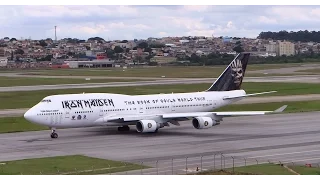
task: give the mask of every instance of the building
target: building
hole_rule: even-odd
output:
[[[94,60],[90,61],[65,61],[65,62],[68,66],[70,68],[95,68],[110,67],[114,67],[114,61],[106,60]]]
[[[5,57],[0,57],[0,67],[6,67],[8,63],[8,59]]]
[[[275,42],[271,42],[265,46],[266,48],[266,52],[269,53],[276,53],[277,52],[278,44]]]
[[[223,37],[222,36],[222,41],[223,43],[227,43],[232,42],[232,38],[227,36]]]
[[[172,62],[176,62],[177,60],[177,58],[175,57],[169,57],[159,56],[155,56],[149,60],[152,62],[157,62],[159,64],[167,64]]]
[[[286,55],[286,56],[295,55],[295,50],[294,43],[289,42],[285,41],[278,41],[277,55],[279,56]]]
[[[4,48],[0,48],[0,57],[5,57],[5,52]]]

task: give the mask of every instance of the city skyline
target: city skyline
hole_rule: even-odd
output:
[[[39,39],[50,38],[55,39],[54,26],[57,26],[57,39],[68,38],[86,39],[97,36],[109,40],[134,39],[145,39],[149,37],[184,36],[225,36],[255,38],[263,31],[278,31],[282,30],[293,31],[305,30],[314,31],[320,30],[317,24],[320,20],[320,6],[233,6],[229,5],[225,6],[216,5],[200,6],[150,6],[117,6],[113,5],[93,6],[44,6],[0,6],[0,20],[4,22],[0,29],[1,38],[6,37]]]

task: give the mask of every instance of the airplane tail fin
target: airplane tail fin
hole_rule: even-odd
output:
[[[244,53],[239,53],[235,58],[218,78],[211,86],[207,91],[224,91],[239,90],[241,87],[242,81],[244,77],[250,53],[248,53],[242,52]]]

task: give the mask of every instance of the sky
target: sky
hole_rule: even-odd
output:
[[[145,5],[127,6],[106,5],[98,6],[94,5],[50,6],[17,6],[2,5],[0,8],[0,38],[7,37],[39,39],[51,38],[54,39],[54,26],[57,26],[57,39],[69,38],[87,39],[91,37],[101,37],[106,40],[145,39],[149,37],[186,36],[212,36],[217,37],[222,36],[255,38],[263,31],[278,31],[282,30],[293,31],[305,30],[314,31],[320,30],[320,6],[265,6],[251,5],[247,6],[237,5],[214,5],[166,6],[162,5],[158,6]]]

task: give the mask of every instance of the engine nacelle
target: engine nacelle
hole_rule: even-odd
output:
[[[136,125],[137,132],[143,133],[154,132],[158,129],[164,126],[160,124],[153,120],[141,120],[137,122]]]
[[[213,126],[217,125],[217,122],[211,118],[209,117],[195,117],[192,121],[192,126],[193,124],[194,128],[199,129],[204,129],[211,128]]]

